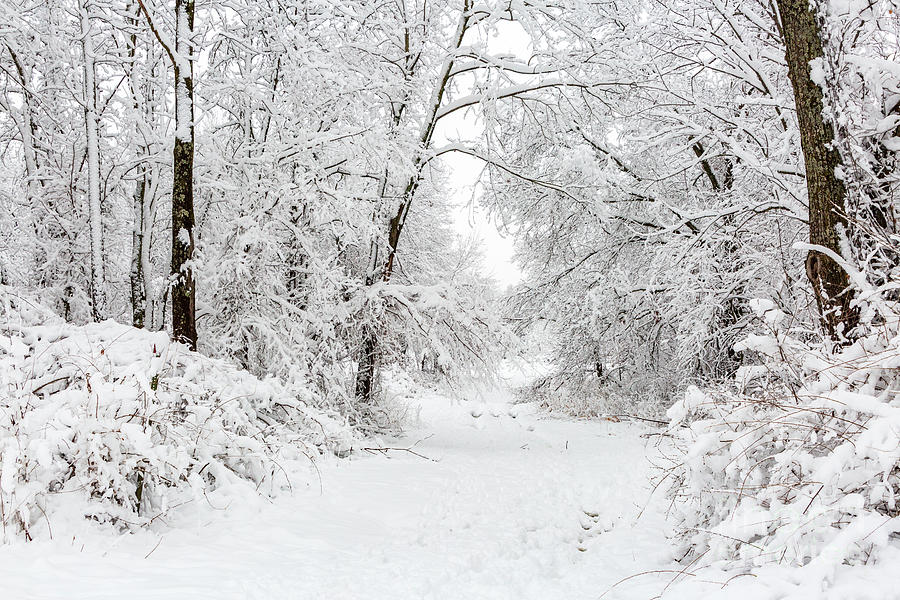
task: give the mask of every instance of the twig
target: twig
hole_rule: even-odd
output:
[[[757,575],[752,573],[740,573],[742,574],[738,574],[731,577],[723,583],[722,584],[722,589],[723,589],[732,581],[738,578],[747,576],[756,577],[757,577]]]
[[[618,415],[606,415],[607,418],[624,418],[638,420],[665,426],[669,426],[670,422],[660,420],[625,414],[620,414]]]
[[[611,586],[602,594],[598,597],[602,598],[619,585],[631,579],[646,575],[655,574],[669,574],[673,573],[678,574],[684,574],[694,576],[694,573],[684,573],[680,570],[651,570],[631,575],[620,580]]]
[[[160,537],[160,538],[155,546],[145,555],[144,559],[146,559],[158,548],[162,541],[163,537]]]
[[[387,456],[387,452],[392,451],[405,452],[429,461],[438,462],[437,459],[434,459],[421,454],[413,450],[412,447],[408,448],[384,447],[367,447],[361,449],[372,454],[380,453],[382,455]]]
[[[813,496],[808,504],[801,514],[805,515],[819,494],[824,488],[824,484],[822,484],[818,490]]]
[[[70,378],[67,376],[63,376],[44,383],[30,391],[32,394],[37,395],[38,392],[45,387],[61,381],[65,381]]]

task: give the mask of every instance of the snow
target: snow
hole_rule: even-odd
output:
[[[823,59],[820,57],[810,61],[810,79],[816,84],[821,87],[825,86],[826,80],[826,76]]]
[[[0,540],[70,538],[92,527],[110,534],[144,528],[167,517],[169,508],[183,503],[206,503],[212,494],[277,495],[304,479],[298,466],[305,463],[306,479],[313,479],[313,456],[325,452],[350,432],[343,424],[312,408],[302,399],[310,390],[256,377],[225,362],[207,358],[170,341],[165,332],[149,332],[108,321],[80,326],[69,324],[9,294],[0,309],[5,328],[0,333],[0,388],[7,390],[0,412]]]
[[[210,494],[205,505],[196,503],[172,512],[167,522],[116,538],[93,528],[71,538],[12,543],[0,548],[0,570],[5,598],[88,600],[128,597],[133,600],[338,598],[409,599],[645,599],[665,592],[664,598],[835,598],[882,598],[859,579],[873,574],[864,567],[834,576],[824,589],[814,565],[805,578],[795,570],[770,568],[762,575],[710,566],[700,571],[673,562],[672,546],[666,538],[665,501],[650,494],[651,461],[658,457],[658,431],[625,422],[548,419],[529,404],[510,405],[504,392],[462,400],[433,393],[409,400],[411,414],[419,413],[417,423],[399,439],[357,442],[348,460],[328,456],[319,463],[320,480],[270,500],[232,487]]]
[[[749,2],[544,2],[429,3],[312,2],[302,16],[264,2],[237,2],[194,17],[194,0],[140,4],[123,30],[116,4],[63,0],[56,11],[32,2],[4,17],[8,83],[0,94],[12,131],[2,164],[0,300],[0,598],[170,598],[821,598],[888,597],[895,586],[886,569],[900,559],[900,320],[897,245],[869,207],[892,206],[900,148],[897,25],[891,2],[836,0],[820,8],[809,76],[822,90],[821,125],[834,121],[830,159],[856,217],[836,226],[839,248],[792,242],[809,238],[803,145],[792,89],[803,87],[766,10]],[[479,243],[454,239],[447,200],[463,181],[437,159],[452,156],[479,164],[469,195],[513,241],[523,284],[500,295],[482,271]],[[846,345],[826,341],[802,264],[809,251],[821,252],[848,272],[859,318],[845,319]],[[167,339],[168,243],[193,246],[195,236],[204,246],[182,269],[195,272],[202,355]],[[166,164],[155,158],[167,141],[193,142],[197,126],[198,225],[164,231]],[[481,389],[502,357],[542,354],[548,364],[518,375],[516,403],[505,389]],[[354,393],[359,356],[378,356],[377,406]],[[34,299],[64,318],[17,321]],[[616,414],[662,418],[673,421],[667,430],[617,420]],[[115,324],[133,321],[129,308],[157,334]],[[419,389],[425,379],[458,388],[452,392]],[[554,420],[540,410],[595,420]]]
[[[0,548],[0,572],[10,598],[149,598],[508,598],[593,597],[620,578],[642,569],[648,559],[667,560],[661,534],[645,526],[637,535],[643,546],[632,544],[632,522],[646,496],[643,428],[626,424],[542,420],[527,406],[517,406],[517,419],[509,418],[510,406],[488,402],[479,421],[468,414],[483,401],[456,402],[437,396],[421,401],[420,425],[401,440],[384,440],[385,446],[404,448],[414,444],[416,455],[402,450],[372,453],[356,448],[351,458],[320,465],[322,482],[271,502],[234,498],[227,511],[210,513],[197,508],[180,512],[165,530],[143,532],[110,540],[102,535],[11,545]],[[209,503],[222,509],[230,499],[213,497]]]
[[[388,371],[390,412],[407,415],[405,432],[396,438],[360,439],[337,421],[311,409],[289,389],[168,342],[167,336],[107,322],[76,326],[10,296],[4,335],[0,336],[0,366],[12,409],[0,414],[0,514],[5,544],[0,545],[1,599],[181,598],[446,598],[585,599],[692,598],[815,599],[890,598],[890,567],[900,555],[892,536],[900,531],[900,521],[870,509],[874,502],[895,506],[891,482],[854,494],[872,475],[893,469],[900,417],[895,405],[873,402],[865,387],[837,389],[811,379],[809,406],[848,415],[871,414],[868,428],[824,457],[792,454],[814,482],[788,503],[752,491],[762,481],[756,469],[758,440],[703,420],[720,407],[708,392],[692,386],[668,413],[674,424],[668,431],[624,421],[554,419],[539,410],[540,402],[516,403],[511,389],[525,389],[549,367],[541,361],[503,361],[500,382],[489,388],[483,381],[450,393],[425,390],[406,374]],[[671,505],[660,477],[680,450],[681,434],[693,440],[684,458],[686,502]],[[670,517],[673,506],[683,514],[713,512],[723,518],[695,521],[687,536],[725,540],[683,560],[683,524]],[[847,347],[844,354],[875,365],[895,354],[893,337],[887,346]],[[803,548],[819,548],[808,562],[793,560],[802,552],[791,523],[822,523],[816,530],[801,526]],[[297,420],[278,426],[268,416],[271,402],[298,412]],[[733,505],[712,491],[740,478],[742,501]],[[135,503],[135,465],[143,465],[143,511]],[[872,563],[844,564],[842,557],[880,549]],[[793,545],[787,562],[755,560]],[[181,416],[162,423],[158,417],[174,407]],[[843,529],[826,526],[837,517],[848,521]],[[764,318],[776,310],[757,302]],[[728,481],[711,481],[709,474],[724,473]],[[791,449],[776,440],[773,447],[783,453]],[[734,553],[730,541],[747,540]]]
[[[176,80],[175,102],[176,120],[175,138],[183,142],[193,142],[193,94],[187,87],[186,79],[192,77],[192,60],[191,37],[193,33],[185,4],[181,2],[176,15],[176,50],[171,56],[172,60],[176,63],[178,76]]]

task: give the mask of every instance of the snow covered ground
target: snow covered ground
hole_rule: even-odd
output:
[[[861,578],[846,580],[853,594],[823,593],[822,588],[775,577],[769,580],[708,571],[680,576],[664,533],[662,497],[648,503],[648,454],[654,452],[642,426],[624,423],[566,421],[543,418],[527,405],[510,406],[500,396],[493,402],[453,400],[437,395],[415,402],[422,407],[417,424],[403,439],[385,441],[386,446],[414,450],[355,451],[348,460],[333,459],[320,466],[321,481],[271,502],[251,497],[231,497],[229,511],[182,510],[169,528],[112,538],[97,532],[74,538],[0,547],[0,599],[127,599],[131,600],[246,599],[577,599],[698,598],[832,598],[867,597]],[[210,498],[212,505],[223,507],[228,498]]]

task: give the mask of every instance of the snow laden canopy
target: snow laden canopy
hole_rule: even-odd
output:
[[[352,455],[357,441],[400,432],[413,420],[398,400],[426,387],[452,385],[460,397],[494,379],[503,362],[522,357],[543,367],[517,397],[550,413],[660,424],[659,493],[667,493],[680,569],[718,564],[755,570],[774,562],[830,577],[840,566],[879,561],[897,544],[897,405],[898,242],[895,212],[900,144],[899,12],[889,0],[478,1],[238,0],[219,4],[181,0],[6,2],[0,4],[0,261],[4,314],[0,374],[7,383],[0,419],[0,510],[6,538],[36,536],[54,510],[133,529],[175,505],[232,487],[275,494],[318,457]],[[515,245],[522,283],[503,291],[483,272],[487,249],[454,226],[460,188]],[[447,163],[477,165],[468,183]]]

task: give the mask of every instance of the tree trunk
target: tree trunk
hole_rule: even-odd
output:
[[[815,13],[808,0],[778,0],[786,51],[786,59],[794,94],[806,170],[809,211],[809,239],[811,244],[822,246],[840,255],[840,239],[846,225],[845,212],[846,188],[835,172],[841,163],[839,153],[833,145],[834,129],[823,115],[823,92],[812,78],[810,61],[823,58],[823,48]],[[807,255],[806,268],[825,329],[832,339],[846,338],[858,322],[858,311],[850,306],[854,295],[847,274],[834,260],[819,252],[812,251]]]
[[[95,77],[95,62],[93,40],[90,18],[85,5],[82,1],[79,6],[84,64],[84,97],[88,178],[90,246],[90,271],[92,315],[96,322],[105,318],[105,301],[102,228],[98,114],[97,107],[97,93]]]
[[[358,360],[355,381],[355,399],[362,403],[371,403],[373,397],[376,366],[377,340],[375,329],[371,324],[366,324],[363,328],[362,335],[363,339]],[[367,287],[373,285],[378,280],[379,258],[380,254],[378,242],[373,241],[370,248],[370,252],[365,283]],[[379,196],[383,197],[386,189],[387,181],[387,173],[384,173],[380,187]],[[377,209],[373,217],[377,219]]]
[[[194,152],[193,58],[192,41],[194,22],[194,0],[176,0],[175,7],[176,22],[174,67],[175,79],[175,137],[173,158],[172,231],[171,289],[173,338],[186,344],[192,349],[196,349],[197,339],[195,316],[195,284],[190,262],[193,256],[194,244],[193,166]]]
[[[144,227],[143,219],[146,188],[146,179],[142,169],[138,180],[135,185],[133,208],[134,222],[132,234],[132,251],[130,277],[132,308],[132,323],[134,327],[141,328],[145,327],[146,317],[146,301],[143,263]]]
[[[34,113],[32,107],[32,93],[29,87],[25,69],[14,50],[7,44],[7,49],[12,60],[22,89],[22,99],[21,120],[13,118],[19,128],[23,146],[23,151],[26,169],[27,187],[30,202],[32,206],[37,206],[39,202],[38,198],[40,194],[39,188],[43,187],[43,181],[40,177],[36,147],[37,127],[34,121]],[[9,110],[12,114],[12,106]]]
[[[130,281],[132,308],[132,326],[139,328],[144,328],[146,324],[146,288],[143,258],[144,254],[144,234],[145,226],[144,221],[145,203],[147,183],[145,167],[143,163],[139,168],[138,178],[136,182],[133,197],[133,212],[132,251],[130,275]],[[135,62],[137,51],[137,33],[132,33],[129,39],[128,55],[130,60],[130,81],[133,99],[133,105],[136,115],[140,109],[140,104],[138,100],[138,92],[140,85],[137,75],[137,68]],[[139,150],[139,160],[144,160],[146,156],[146,149],[142,144]],[[136,12],[131,24],[137,29],[139,7],[136,7]]]
[[[355,380],[355,396],[358,401],[369,403],[373,397],[376,368],[377,348],[378,348],[377,339],[374,329],[370,326],[365,326],[363,333],[363,343]]]

